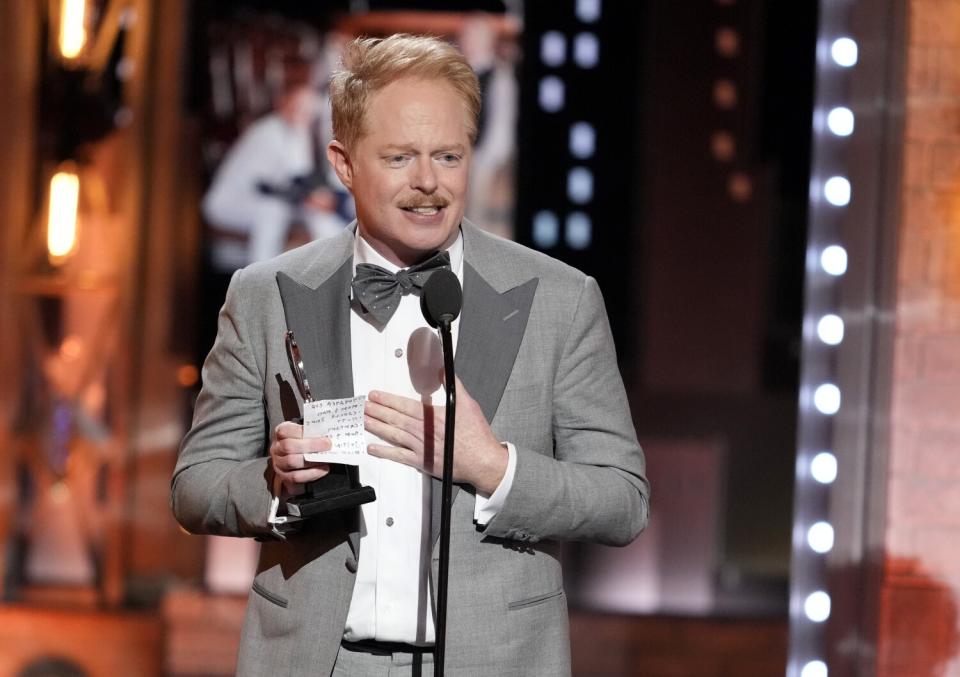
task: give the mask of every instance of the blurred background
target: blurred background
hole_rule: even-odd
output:
[[[960,587],[960,75],[960,0],[557,0],[420,1],[13,0],[0,4],[0,586],[0,675],[230,675],[259,544],[250,540],[189,536],[178,528],[168,508],[169,480],[231,273],[239,267],[340,230],[353,219],[353,202],[324,159],[331,133],[326,83],[345,41],[406,31],[441,36],[458,45],[480,77],[484,105],[471,175],[469,217],[481,227],[569,262],[599,279],[653,490],[651,526],[624,549],[572,543],[563,549],[576,675],[706,676],[959,675],[955,594]]]

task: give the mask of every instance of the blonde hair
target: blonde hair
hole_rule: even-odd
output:
[[[407,77],[444,81],[452,87],[462,99],[468,114],[468,133],[471,143],[475,143],[481,104],[481,95],[477,77],[461,53],[449,43],[436,37],[397,34],[384,38],[356,38],[345,47],[340,66],[331,76],[330,95],[334,138],[350,149],[366,132],[365,119],[371,96],[396,80]]]

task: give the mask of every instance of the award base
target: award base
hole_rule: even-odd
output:
[[[306,484],[305,492],[287,501],[286,506],[288,514],[305,519],[321,514],[350,508],[374,501],[376,497],[374,489],[368,486],[362,486],[358,480],[356,467],[341,464],[330,464],[330,473],[318,480]]]

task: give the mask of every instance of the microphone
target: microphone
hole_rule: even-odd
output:
[[[442,324],[449,324],[458,317],[462,304],[462,290],[458,279],[455,273],[448,269],[440,269],[432,273],[424,284],[421,291],[421,309],[424,317],[431,327],[436,328]]]
[[[425,319],[432,328],[439,328],[444,360],[444,382],[446,391],[445,430],[443,461],[437,593],[436,597],[437,609],[435,628],[434,673],[435,677],[443,677],[445,656],[449,573],[452,490],[452,470],[454,463],[454,446],[456,403],[455,371],[451,324],[460,314],[462,303],[462,289],[456,274],[448,269],[440,269],[432,273],[421,288],[421,309]]]

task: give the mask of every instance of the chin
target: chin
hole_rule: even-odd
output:
[[[402,241],[402,244],[407,250],[413,253],[425,255],[436,251],[445,249],[448,245],[448,233],[441,236],[414,238]]]
[[[420,251],[427,251],[445,248],[455,240],[459,229],[459,220],[454,224],[444,224],[437,226],[407,225],[409,237],[403,238],[403,243],[410,248]]]

